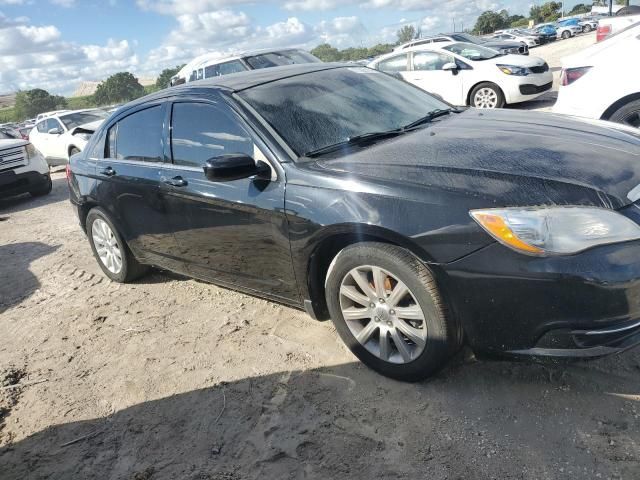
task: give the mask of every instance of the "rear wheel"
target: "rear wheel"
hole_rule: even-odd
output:
[[[485,82],[475,86],[471,93],[470,98],[471,106],[483,109],[487,109],[502,108],[505,104],[505,99],[501,89],[496,84],[489,82]]]
[[[571,37],[571,33],[568,31],[564,31],[561,35],[562,39],[566,39],[565,40]]]
[[[621,123],[636,128],[640,128],[640,99],[637,99],[626,104],[621,107],[617,110],[610,116],[609,120],[617,123]]]
[[[105,211],[97,206],[88,213],[86,223],[86,230],[93,253],[99,265],[103,271],[111,280],[122,283],[130,282],[146,273],[148,267],[139,263],[135,258],[112,223]]]
[[[75,147],[71,147],[71,149],[69,151],[69,158],[70,158],[74,155],[78,153],[80,153],[80,151],[79,149]]]
[[[451,354],[458,349],[461,343],[461,333],[456,323],[448,314],[431,273],[418,259],[405,249],[390,245],[375,243],[361,243],[346,248],[337,255],[330,267],[326,282],[326,298],[330,313],[337,330],[343,341],[363,363],[382,374],[395,379],[407,381],[417,381],[432,375],[444,365]]]
[[[592,29],[591,25],[587,24],[583,27],[583,32],[586,33],[588,33],[592,31]]]

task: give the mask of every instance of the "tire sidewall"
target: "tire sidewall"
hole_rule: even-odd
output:
[[[609,117],[609,121],[610,121],[626,125],[627,124],[622,123],[623,118],[627,116],[628,114],[633,112],[640,111],[640,99],[636,99],[629,102],[625,104],[619,108]]]
[[[470,97],[470,102],[471,106],[475,108],[480,108],[475,105],[475,96],[477,92],[481,89],[486,88],[490,88],[496,93],[497,97],[497,103],[495,109],[504,107],[505,103],[505,98],[503,93],[499,86],[490,82],[486,82],[477,85],[471,92]]]
[[[365,364],[384,375],[401,380],[414,381],[427,377],[439,369],[448,356],[450,350],[445,323],[442,318],[443,313],[430,293],[416,275],[412,267],[399,260],[396,256],[376,247],[371,244],[361,244],[343,250],[336,256],[328,274],[326,284],[326,298],[330,314],[337,331],[343,341],[356,356]],[[403,364],[394,364],[383,360],[370,353],[365,347],[358,342],[345,322],[340,305],[339,289],[342,281],[349,271],[363,265],[378,266],[388,271],[405,283],[424,312],[428,333],[427,344],[421,355],[411,362]],[[414,261],[419,263],[418,259],[413,257]]]
[[[119,233],[106,213],[101,208],[97,207],[91,210],[87,216],[86,223],[86,230],[88,239],[94,256],[98,264],[106,276],[112,280],[120,283],[125,282],[128,275],[128,271],[130,267],[129,257],[127,247]],[[118,274],[111,273],[103,263],[99,256],[93,239],[92,230],[93,222],[98,219],[100,219],[106,222],[112,231],[115,237],[121,252],[122,258],[122,267]]]

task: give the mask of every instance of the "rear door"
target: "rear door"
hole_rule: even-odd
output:
[[[164,151],[165,123],[166,103],[157,102],[142,106],[120,118],[110,126],[107,132],[105,155],[97,164],[96,175],[99,181],[97,192],[100,205],[108,209],[117,223],[118,229],[134,252],[139,256],[156,265],[178,271],[182,270],[183,263],[175,259],[176,243],[168,221],[159,186],[164,160]]]
[[[170,114],[171,125],[169,150],[173,163],[164,167],[162,187],[178,245],[179,256],[184,260],[191,275],[212,281],[248,288],[277,298],[298,301],[298,290],[293,272],[288,235],[288,226],[284,211],[285,177],[276,161],[244,122],[223,99],[190,98],[173,102]],[[229,153],[242,153],[271,164],[272,180],[258,179],[254,177],[224,182],[213,182],[206,178],[203,168],[207,159]]]

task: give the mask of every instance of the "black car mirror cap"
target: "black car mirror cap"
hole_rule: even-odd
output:
[[[267,163],[260,160],[257,161],[249,155],[240,153],[228,154],[215,157],[207,160],[203,169],[208,180],[219,182],[231,181],[255,176],[262,179],[271,179],[271,168]]]

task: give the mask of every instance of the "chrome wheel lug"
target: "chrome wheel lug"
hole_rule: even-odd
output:
[[[391,309],[389,312],[390,315],[395,315],[395,310]]]

